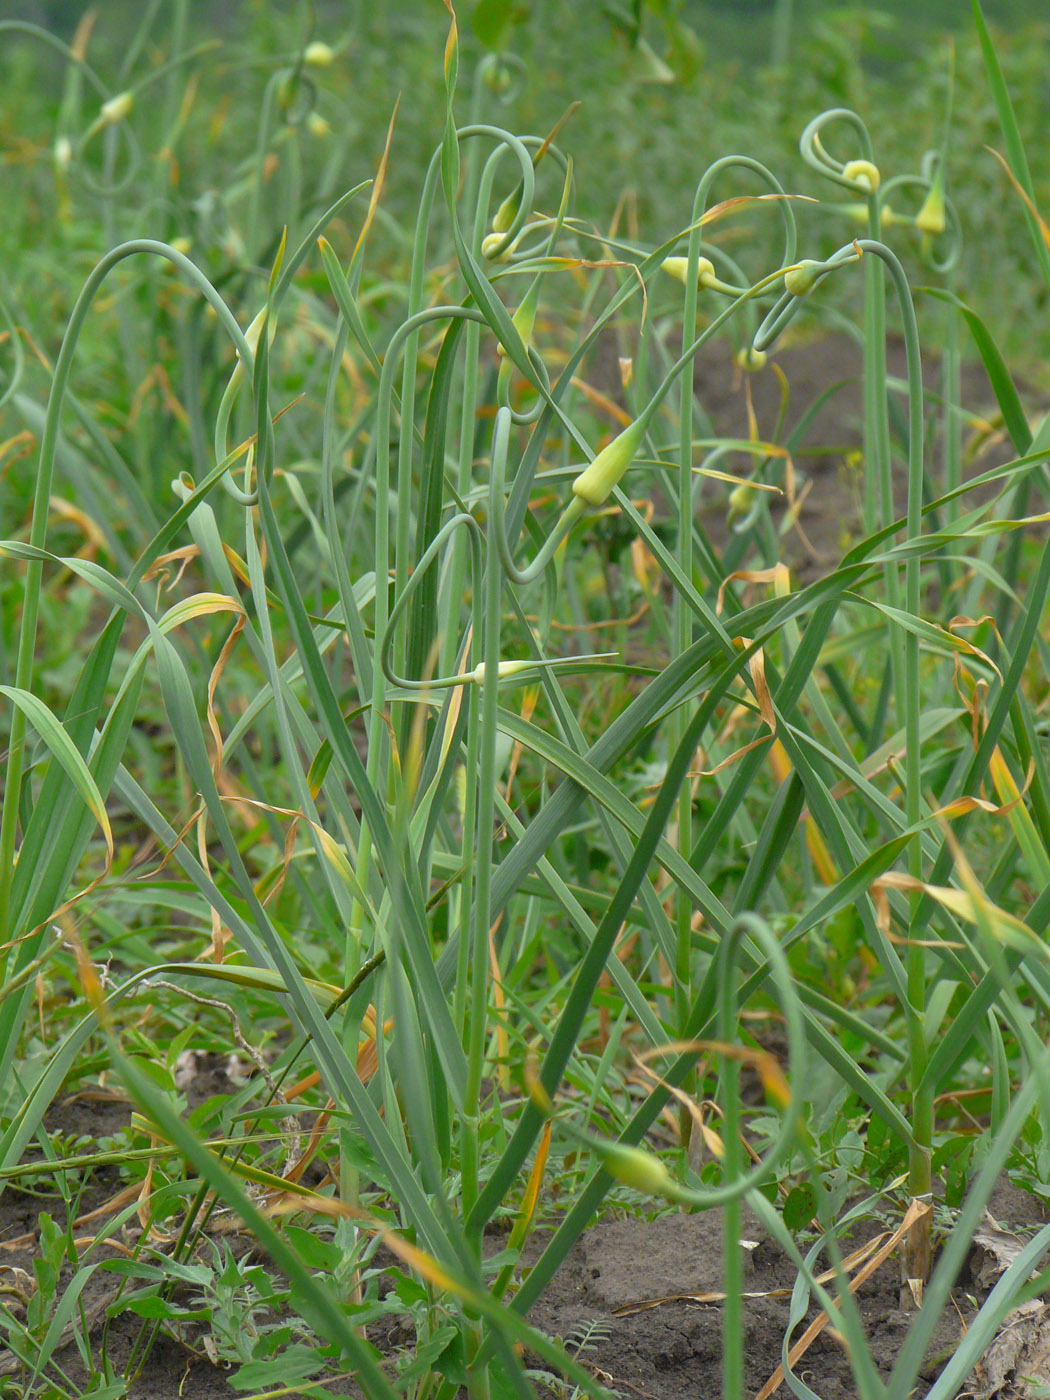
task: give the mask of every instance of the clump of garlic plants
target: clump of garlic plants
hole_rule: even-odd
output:
[[[277,1299],[262,1274],[234,1278],[244,1316],[293,1298],[302,1326],[264,1325],[238,1360],[292,1385],[348,1369],[368,1397],[531,1394],[522,1349],[587,1394],[603,1394],[592,1374],[529,1324],[527,1313],[605,1200],[720,1211],[726,1236],[723,1395],[744,1393],[740,1213],[746,1200],[797,1266],[796,1316],[815,1300],[846,1338],[859,1396],[905,1400],[997,1178],[1021,1138],[1048,1123],[1046,910],[1050,907],[1050,780],[1040,742],[1039,625],[1050,589],[1050,552],[1013,546],[1042,514],[1050,425],[1031,430],[995,342],[955,281],[961,222],[948,191],[949,137],[911,172],[886,172],[864,121],[845,108],[822,112],[801,133],[802,160],[830,182],[844,233],[837,249],[807,248],[808,207],[756,159],[726,155],[703,172],[680,226],[655,243],[591,226],[573,213],[578,173],[558,134],[516,134],[485,119],[482,82],[460,122],[458,24],[449,6],[443,137],[420,181],[414,226],[392,229],[381,211],[391,140],[375,173],[306,215],[298,142],[331,136],[321,99],[346,45],[312,34],[267,79],[255,147],[234,197],[198,207],[197,238],[249,270],[234,301],[194,239],[116,238],[85,281],[50,371],[46,409],[27,392],[17,335],[4,396],[37,438],[29,532],[8,529],[0,553],[22,580],[19,640],[0,689],[10,716],[0,840],[0,1063],[17,1105],[0,1127],[0,1181],[17,1180],[48,1105],[93,1045],[136,1103],[144,1223],[178,1222],[172,1252],[156,1264],[144,1232],[124,1271],[144,1316],[180,1320],[172,1286],[234,1287],[189,1261],[218,1204],[233,1210],[292,1286]],[[832,311],[850,278],[863,282],[864,490],[861,525],[842,560],[808,583],[792,577],[783,549],[804,489],[795,464],[811,414],[717,438],[693,374],[701,349],[729,344],[741,374],[773,374],[781,336]],[[197,60],[178,4],[170,60],[108,91],[73,45],[55,178],[81,170],[113,221],[140,166],[144,93],[158,84],[172,162]],[[853,1297],[844,1236],[873,1210],[895,1210],[904,1302],[921,1306],[889,1382],[880,1378]],[[140,357],[129,301],[162,304],[180,373],[139,376],[121,442],[83,396],[93,319],[113,313],[129,373]],[[258,1075],[230,1101],[186,1118],[172,1054],[156,1056],[143,1024],[170,1017],[169,1052],[221,1023]],[[1005,466],[964,474],[958,368],[963,327],[982,354],[1016,457]],[[1042,1230],[1005,1273],[929,1395],[952,1396],[1050,1245]],[[60,704],[37,645],[61,596],[91,599],[92,635]],[[21,1050],[42,974],[63,967],[78,996],[44,1062],[26,1074]],[[397,1258],[395,1291],[415,1327],[416,1349],[387,1366],[366,1337],[379,1310],[377,1240]],[[931,409],[913,301],[920,279],[945,306],[944,381]],[[181,427],[180,452],[133,461],[136,402],[155,389]],[[30,1384],[53,1383],[57,1331],[3,1321]],[[747,271],[719,233],[770,218],[782,245],[773,266]],[[1013,182],[1032,200],[1005,86],[976,12]],[[934,1185],[967,1162],[951,1232],[932,1237]],[[54,503],[67,498],[93,549],[56,549]],[[519,1255],[557,1183],[555,1225],[527,1275]],[[851,1179],[836,1142],[847,1126],[882,1178]],[[904,335],[907,383],[887,377],[887,327]],[[989,1092],[964,1131],[949,1107],[976,1087]],[[150,839],[148,875],[137,880],[127,833]],[[497,1222],[511,1223],[504,1251],[489,1259],[482,1242]],[[808,1098],[812,1074],[836,1088],[828,1111]],[[91,1258],[69,1284],[67,1315],[99,1261]],[[741,1092],[741,1067],[757,1072],[763,1105]],[[926,427],[939,413],[941,456],[931,461]],[[713,507],[727,517],[724,544],[707,527]]]

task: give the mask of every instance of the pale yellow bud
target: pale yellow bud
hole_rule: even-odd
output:
[[[508,260],[513,250],[513,243],[500,250],[507,240],[503,232],[491,232],[483,239],[481,245],[481,251],[484,257],[492,261],[501,262]]]
[[[258,346],[264,321],[268,321],[268,332],[267,337],[268,345],[272,346],[276,332],[276,320],[267,317],[267,308],[264,307],[256,316],[244,333],[249,348],[254,358]],[[234,370],[234,379],[244,374],[244,367],[239,349],[237,355],[237,363]]]
[[[881,176],[877,167],[868,160],[859,159],[848,162],[844,167],[842,173],[844,178],[854,183],[869,194],[877,191],[881,182]]]
[[[131,111],[133,104],[133,93],[126,91],[104,102],[100,110],[100,120],[106,125],[114,125],[125,119]]]
[[[946,225],[946,216],[943,183],[939,180],[935,180],[915,220],[916,227],[924,234],[936,236],[944,233]]]
[[[866,227],[869,223],[869,213],[867,204],[854,203],[843,206],[843,211],[851,221]],[[890,205],[886,204],[881,206],[879,213],[880,223],[884,228],[901,222],[900,216]]]
[[[256,352],[264,323],[267,319],[267,308],[264,307],[254,318],[245,332],[245,338],[249,347],[253,354]],[[271,323],[268,336],[268,343],[272,346],[276,327]]]
[[[628,469],[637,451],[643,437],[646,425],[644,419],[638,419],[624,430],[603,449],[596,456],[574,481],[572,487],[573,493],[587,504],[594,507],[602,505]]]
[[[661,264],[662,269],[684,285],[688,274],[689,259],[685,257],[667,257]],[[697,264],[697,281],[700,288],[707,286],[715,277],[715,270],[712,262],[705,257],[699,257]]]
[[[71,163],[73,151],[72,145],[68,137],[62,136],[56,140],[53,153],[54,164],[59,171],[66,171]]]
[[[189,254],[191,247],[191,240],[185,236],[178,236],[170,240],[170,245],[175,251],[185,255]]]
[[[330,46],[322,41],[316,40],[308,44],[303,55],[304,62],[309,66],[317,68],[329,67],[333,63],[335,56],[334,52]]]
[[[534,666],[534,661],[519,659],[517,660],[506,660],[498,663],[497,672],[497,680],[506,678],[528,670]],[[480,686],[484,683],[486,672],[485,662],[480,662],[469,675],[470,680],[475,684]]]
[[[309,114],[306,123],[309,132],[315,137],[321,139],[328,137],[331,133],[331,127],[328,121],[319,113],[315,111]]]
[[[749,344],[744,346],[736,353],[735,362],[744,372],[753,372],[761,369],[766,365],[768,358],[767,352],[757,350]]]

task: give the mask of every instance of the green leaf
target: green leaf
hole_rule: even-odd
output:
[[[102,829],[106,842],[109,859],[113,854],[113,836],[104,801],[84,759],[57,718],[42,700],[28,691],[12,686],[0,685],[0,692],[20,709],[64,771],[89,810]]]
[[[981,318],[961,300],[949,291],[939,288],[926,288],[927,293],[955,307],[963,316],[971,333],[1003,416],[1003,420],[1018,456],[1024,456],[1031,448],[1032,438],[1017,391],[997,345]]]
[[[972,0],[975,24],[985,66],[1006,148],[1007,159],[1012,173],[1023,191],[1034,203],[1034,192],[1024,147],[1005,80],[979,1]],[[1026,203],[1024,213],[1045,280],[1050,288],[1050,253],[1043,239],[1035,216]]]
[[[791,1232],[796,1233],[807,1227],[815,1217],[817,1210],[816,1192],[812,1183],[807,1181],[792,1188],[784,1202],[783,1213],[784,1224]]]
[[[324,1368],[326,1360],[317,1348],[302,1343],[286,1347],[275,1357],[245,1363],[229,1377],[229,1383],[237,1389],[273,1391],[277,1386],[295,1387],[296,1383],[304,1382]],[[310,1395],[316,1395],[317,1391],[311,1390]]]
[[[120,1310],[118,1314],[129,1311],[141,1317],[153,1319],[208,1322],[212,1316],[212,1309],[206,1306],[194,1309],[187,1309],[157,1295],[145,1295],[138,1297],[124,1297],[116,1307]]]

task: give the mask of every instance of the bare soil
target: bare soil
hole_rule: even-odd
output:
[[[623,1396],[659,1400],[717,1400],[721,1393],[721,1306],[709,1296],[722,1286],[722,1220],[717,1212],[606,1220],[585,1232],[528,1318],[547,1335],[561,1338],[599,1382]],[[745,1379],[748,1392],[755,1395],[780,1364],[795,1270],[750,1212],[745,1212]],[[202,1349],[202,1333],[191,1330],[180,1338],[160,1332],[128,1394],[130,1400],[213,1400],[234,1395],[226,1368],[212,1364]],[[858,1291],[858,1302],[879,1369],[888,1376],[912,1318],[900,1308],[898,1264],[892,1255]],[[9,1186],[0,1198],[0,1280],[21,1269],[32,1275],[38,1215],[42,1209],[64,1222],[61,1199],[43,1200]],[[119,1276],[99,1269],[90,1279],[82,1300],[93,1350],[97,1350],[105,1326],[107,1354],[118,1375],[140,1334],[143,1320],[113,1307]],[[827,1330],[812,1343],[798,1369],[822,1400],[850,1400],[855,1392],[845,1351]],[[954,1310],[943,1316],[923,1378],[932,1381],[962,1335],[976,1300],[979,1304],[994,1280],[983,1281],[976,1266],[960,1282]],[[92,1137],[112,1132],[129,1111],[125,1105],[79,1097],[54,1108],[48,1127]],[[993,1217],[1009,1230],[1033,1230],[1043,1221],[1042,1202],[1004,1181],[990,1204]],[[408,1316],[389,1313],[368,1328],[369,1340],[387,1355],[412,1345],[413,1331]],[[78,1205],[81,1216],[113,1199],[122,1184],[115,1169],[98,1172]],[[68,1377],[81,1382],[85,1374],[77,1346],[71,1339],[55,1356]],[[353,1376],[333,1372],[322,1380],[329,1394],[355,1395]],[[886,1227],[874,1219],[843,1246],[855,1248]],[[255,1248],[247,1235],[224,1235],[237,1255]],[[88,1222],[75,1231],[83,1258],[96,1227]],[[18,1379],[11,1360],[0,1348],[0,1378]],[[207,1069],[208,1089],[221,1089],[224,1075],[214,1065]],[[543,1235],[529,1240],[524,1263],[539,1256]],[[127,1244],[133,1244],[138,1228],[126,1229]],[[541,1373],[539,1358],[528,1358]]]
[[[820,399],[828,395],[804,427],[792,451],[795,499],[801,503],[796,522],[782,537],[782,560],[805,583],[827,572],[859,537],[864,492],[862,354],[853,337],[839,331],[809,340],[782,341],[762,369],[745,375],[735,364],[726,345],[716,342],[698,355],[695,377],[696,394],[719,436],[745,439],[749,437],[748,394],[760,439],[787,442]],[[982,365],[974,360],[961,367],[960,402],[976,420],[964,430],[964,444],[973,454],[963,474],[976,474],[1015,456],[1004,431],[980,427],[998,421],[994,395]],[[729,487],[710,480],[702,488],[701,520],[717,549],[723,547],[728,535],[727,510]],[[937,424],[941,369],[938,359],[923,357],[926,424]],[[905,382],[907,370],[903,341],[891,338],[886,349],[889,379]],[[940,495],[940,435],[931,426],[927,439],[927,475]],[[891,414],[901,433],[907,430],[907,397],[891,389]],[[903,468],[894,467],[894,497],[898,517],[905,513],[906,481]],[[754,473],[755,459],[742,454],[719,467],[749,477]],[[788,503],[781,498],[771,510],[776,521],[782,520]],[[787,400],[782,432],[774,438],[784,394]],[[905,455],[899,441],[896,456]],[[784,489],[782,473],[775,483]]]

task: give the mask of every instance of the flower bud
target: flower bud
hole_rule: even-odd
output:
[[[496,233],[504,234],[511,226],[519,208],[521,190],[520,187],[507,197],[499,207],[492,221],[492,230]]]
[[[53,157],[56,169],[63,173],[71,165],[73,150],[71,142],[67,136],[60,136],[56,141],[54,146]]]
[[[254,356],[258,346],[263,324],[267,317],[267,308],[264,307],[254,318],[245,332],[245,339]],[[268,335],[268,344],[272,346],[276,328],[275,323],[271,323]]]
[[[729,507],[728,520],[732,520],[745,515],[750,511],[757,490],[751,483],[742,482],[731,491],[729,497]]]
[[[879,188],[881,181],[881,176],[877,167],[871,161],[861,159],[848,162],[844,167],[842,172],[843,178],[852,182],[868,193],[875,193]]]
[[[761,369],[766,365],[768,358],[767,352],[756,350],[752,344],[746,344],[735,354],[735,363],[746,372],[753,372]]]
[[[525,346],[529,347],[532,343],[537,307],[535,296],[527,295],[512,316],[512,322]],[[505,357],[507,353],[504,346],[501,342],[497,347],[498,356]]]
[[[317,68],[329,67],[333,63],[335,55],[330,46],[322,41],[316,40],[308,44],[303,54],[303,59],[306,65]]]
[[[823,270],[823,264],[814,260],[804,259],[785,273],[784,278],[784,286],[786,291],[793,296],[798,297],[805,295],[811,290],[818,276]]]
[[[267,337],[268,345],[272,346],[276,332],[276,318],[267,317],[267,310],[265,306],[255,317],[244,333],[246,342],[254,358],[257,350],[264,321],[268,321],[268,333]],[[237,354],[237,362],[233,373],[235,378],[239,378],[244,372],[244,364],[238,349]]]
[[[508,261],[514,247],[513,243],[503,247],[507,242],[504,232],[491,232],[482,240],[481,247],[482,255],[487,259],[497,262]]]
[[[647,421],[644,417],[636,420],[611,441],[576,478],[572,485],[573,494],[594,508],[603,504],[625,473],[635,456],[645,431]]]
[[[500,61],[486,67],[483,76],[486,87],[494,94],[501,96],[509,91],[512,80],[511,74],[506,64]]]
[[[331,127],[328,121],[319,113],[313,110],[307,118],[306,124],[309,131],[314,137],[321,139],[325,138],[331,134]]]
[[[667,257],[661,264],[662,269],[684,285],[687,277],[689,260],[685,257]],[[697,277],[698,285],[701,289],[708,285],[715,276],[715,270],[712,262],[707,257],[699,257],[697,264]]]
[[[646,1150],[617,1143],[603,1146],[601,1150],[605,1169],[618,1181],[636,1190],[651,1195],[667,1195],[674,1190],[675,1182],[667,1168],[661,1160]]]
[[[869,223],[869,211],[867,204],[852,203],[842,206],[844,214],[853,222],[867,227]],[[879,211],[879,218],[881,226],[885,228],[901,222],[901,216],[888,204],[883,204]]]
[[[185,236],[178,236],[170,239],[170,245],[175,251],[185,255],[189,254],[191,247],[191,240]]]
[[[497,680],[503,679],[533,668],[535,664],[532,660],[517,659],[498,662],[497,673]],[[475,684],[479,686],[484,684],[486,672],[485,662],[480,662],[469,675],[469,679]]]
[[[133,94],[129,91],[125,91],[103,103],[100,112],[100,119],[103,124],[114,125],[125,119],[131,111],[133,104]]]
[[[938,236],[945,231],[946,223],[945,202],[943,182],[940,178],[935,178],[924,202],[915,219],[915,226],[925,235]]]

